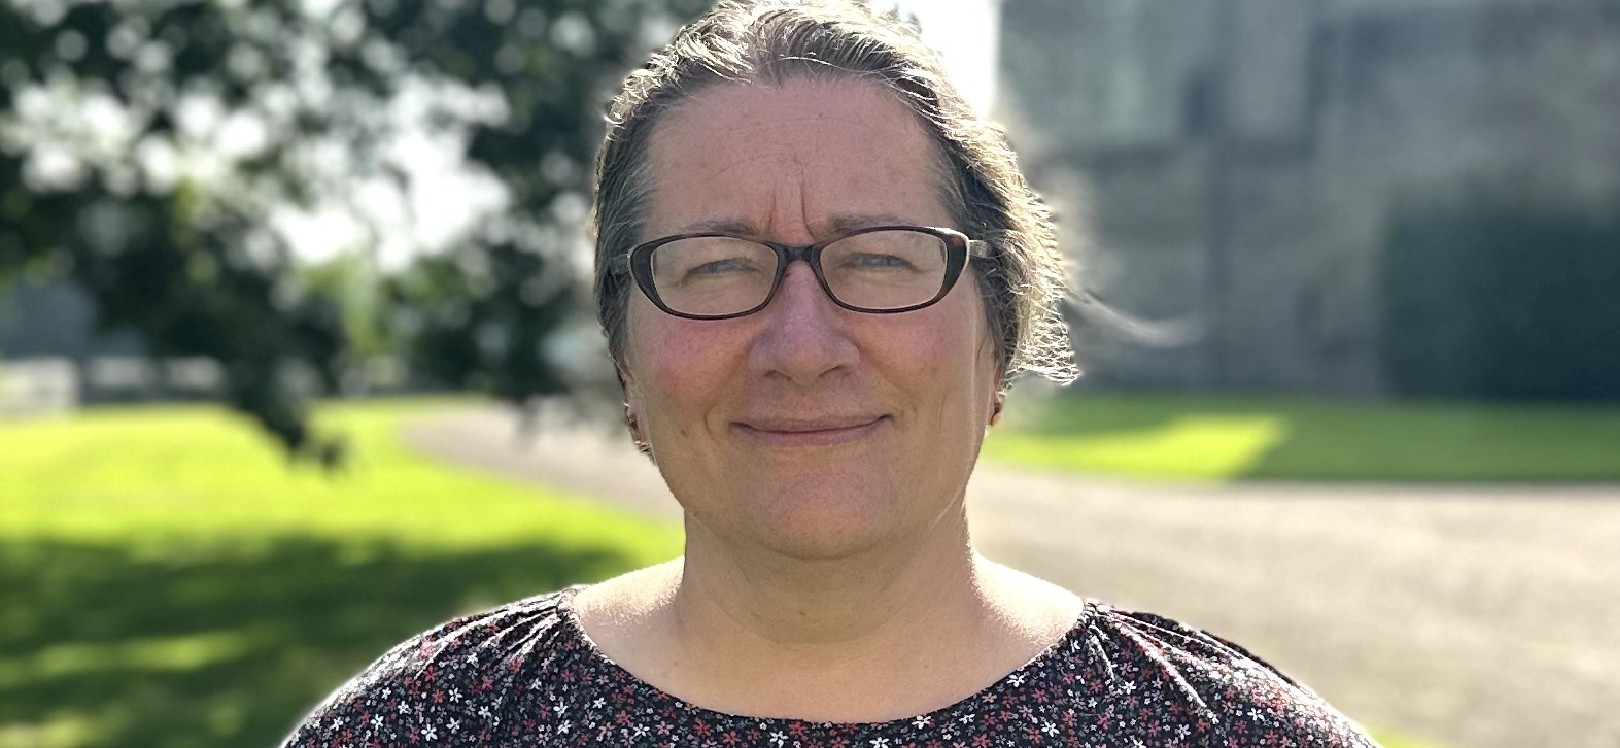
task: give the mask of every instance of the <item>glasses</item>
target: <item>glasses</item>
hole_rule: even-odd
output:
[[[990,257],[990,244],[947,228],[886,226],[862,229],[810,245],[790,245],[721,233],[681,234],[639,244],[617,260],[616,269],[629,273],[652,303],[666,313],[693,320],[715,320],[739,317],[762,310],[775,296],[791,262],[802,260],[809,264],[823,291],[840,307],[865,313],[897,313],[928,307],[948,295],[969,260]]]

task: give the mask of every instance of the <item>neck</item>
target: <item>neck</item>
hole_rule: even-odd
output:
[[[909,641],[911,650],[934,635],[958,633],[940,625],[941,620],[963,623],[955,628],[968,629],[985,620],[989,605],[978,583],[976,557],[969,548],[965,520],[940,522],[935,533],[906,544],[889,544],[833,559],[801,559],[768,552],[738,552],[734,543],[710,542],[701,526],[688,522],[687,553],[671,610],[678,637],[690,648],[724,650],[730,659],[746,652],[757,660],[820,667],[861,660],[890,649],[895,641]]]

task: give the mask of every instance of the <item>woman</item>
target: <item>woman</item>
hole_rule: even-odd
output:
[[[677,561],[449,622],[391,651],[319,708],[290,739],[288,745],[1072,745],[1372,745],[1355,726],[1303,688],[1230,643],[1159,617],[1121,612],[975,555],[963,511],[964,490],[987,427],[996,423],[1008,379],[1031,370],[1065,382],[1074,376],[1057,304],[1066,290],[1052,227],[999,135],[972,116],[911,30],[853,4],[767,2],[717,7],[630,77],[610,112],[610,131],[599,161],[596,210],[598,311],[624,386],[631,437],[651,455],[686,514],[686,555]]]

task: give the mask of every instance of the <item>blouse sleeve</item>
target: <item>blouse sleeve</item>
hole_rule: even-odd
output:
[[[333,693],[302,720],[282,744],[283,748],[326,748],[330,746],[398,746],[428,744],[450,746],[491,746],[503,744],[502,736],[512,729],[508,699],[518,687],[535,658],[531,656],[555,632],[558,616],[554,594],[446,622],[395,646]]]

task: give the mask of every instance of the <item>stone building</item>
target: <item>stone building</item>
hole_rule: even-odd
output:
[[[1380,338],[1400,320],[1385,320],[1378,300],[1389,219],[1401,207],[1485,186],[1592,209],[1620,210],[1620,1],[1602,0],[1003,0],[1001,21],[999,109],[1036,184],[1050,194],[1060,213],[1088,213],[1092,244],[1080,255],[1083,282],[1117,311],[1194,330],[1176,346],[1134,340],[1105,326],[1080,324],[1080,359],[1094,382],[1116,385],[1378,396],[1391,392]]]

